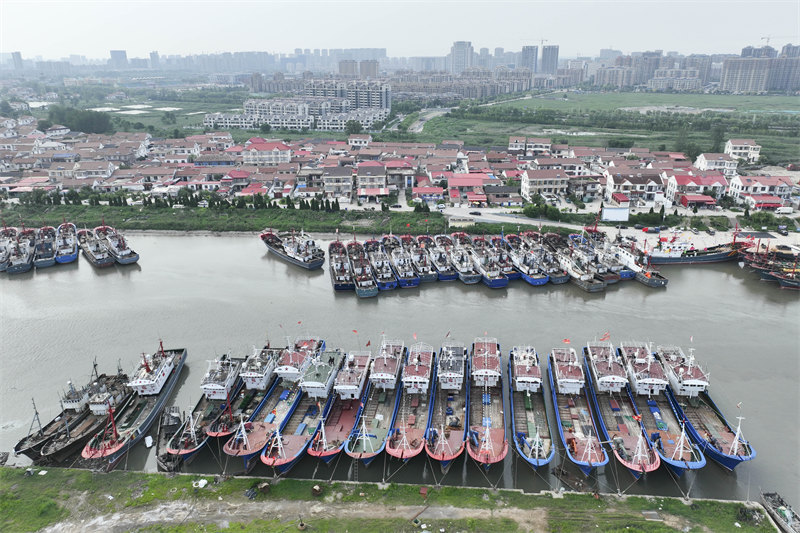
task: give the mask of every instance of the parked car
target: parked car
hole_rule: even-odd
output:
[[[641,231],[648,233],[660,233],[660,227],[646,227]]]
[[[401,204],[393,204],[389,207],[393,208],[398,209],[396,208],[401,208]]]
[[[696,235],[699,234],[699,230],[696,228],[691,228],[691,232]]]
[[[479,216],[481,215],[481,212],[479,211],[470,211],[469,213],[470,215]]]
[[[628,226],[626,225],[619,225],[615,227],[617,227],[617,229],[628,229]]]
[[[709,235],[715,235],[716,231],[715,232],[714,228],[709,227],[706,231]]]
[[[635,224],[634,227],[636,229],[643,229],[646,227],[642,224]]]
[[[788,236],[789,233],[787,229],[785,228],[781,229],[778,229],[778,233],[781,235],[786,236]]]

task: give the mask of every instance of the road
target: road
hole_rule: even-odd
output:
[[[449,112],[453,108],[436,108],[434,109],[424,110],[420,112],[419,118],[413,123],[411,125],[408,130],[411,133],[422,133],[425,123],[429,120],[438,116],[441,116]]]

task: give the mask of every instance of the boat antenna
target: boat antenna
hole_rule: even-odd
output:
[[[745,418],[741,416],[737,417],[738,422],[736,431],[734,439],[729,450],[728,455],[738,455],[739,449],[740,440],[742,439],[741,423]]]
[[[30,435],[35,423],[38,426],[38,434],[41,435],[43,434],[43,429],[40,420],[39,414],[35,404],[33,397],[32,400],[34,411],[34,416],[31,423],[29,430],[28,435]]]

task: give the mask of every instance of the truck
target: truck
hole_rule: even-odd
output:
[[[782,206],[784,207],[779,207],[775,210],[775,214],[782,215],[784,215],[793,213],[793,207],[789,206]]]

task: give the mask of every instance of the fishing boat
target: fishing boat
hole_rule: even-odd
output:
[[[16,241],[18,233],[17,228],[5,226],[4,221],[0,230],[0,272],[4,271],[8,268],[12,247],[16,246]]]
[[[450,251],[453,247],[452,239],[448,236],[442,234],[435,237],[432,245],[426,247],[430,260],[437,272],[439,281],[452,281],[458,279],[458,273],[452,263],[450,257]]]
[[[97,238],[92,230],[82,229],[77,232],[77,237],[79,245],[84,256],[92,265],[99,268],[109,267],[115,264],[115,259],[111,256],[106,247],[102,244],[101,240]]]
[[[351,291],[355,289],[352,273],[345,246],[342,242],[337,239],[329,244],[328,252],[329,258],[329,273],[334,290],[339,291]]]
[[[18,233],[15,240],[9,246],[9,253],[8,264],[5,271],[9,274],[15,274],[28,272],[33,268],[34,254],[36,241],[35,236],[35,230],[23,227]]]
[[[407,246],[403,246],[410,256],[413,269],[419,278],[421,282],[430,282],[437,281],[438,277],[438,272],[434,267],[427,252],[428,251],[423,244],[419,244],[411,239],[411,243]]]
[[[308,270],[313,270],[321,268],[325,259],[324,251],[318,247],[313,239],[302,231],[297,236],[294,231],[279,234],[270,230],[265,230],[259,236],[269,251],[282,259],[292,264]]]
[[[784,289],[800,290],[800,276],[796,270],[792,272],[770,272],[770,276],[771,276],[777,280],[781,288]]]
[[[496,254],[497,259],[497,263],[501,271],[510,280],[520,279],[521,275],[519,271],[515,267],[510,253],[512,250],[504,235],[490,237],[490,243]],[[513,234],[509,236],[513,239],[519,238],[518,236]]]
[[[323,420],[329,413],[333,397],[331,393],[335,378],[341,367],[345,357],[344,352],[337,350],[324,352],[313,359],[300,381],[303,398],[283,426],[276,428],[261,455],[261,461],[274,469],[276,475],[288,472],[301,458],[312,441],[316,438]]]
[[[612,272],[607,265],[602,259],[596,247],[598,234],[590,234],[590,238],[580,234],[569,234],[570,246],[570,254],[582,269],[590,273],[598,280],[610,285],[619,282],[621,278],[619,273]]]
[[[654,471],[660,466],[660,456],[652,447],[640,423],[641,417],[630,393],[626,369],[622,359],[611,343],[606,341],[592,341],[584,349],[584,362],[586,366],[587,388],[590,392],[602,438],[610,445],[613,453],[619,463],[628,469],[635,478],[639,479],[641,475]]]
[[[505,390],[503,386],[500,346],[495,338],[476,338],[472,346],[470,361],[470,428],[467,440],[467,451],[470,457],[487,471],[493,464],[503,461],[508,451],[508,445],[505,427],[504,405],[505,401]]]
[[[390,253],[393,268],[399,284],[400,288],[413,288],[419,286],[421,280],[414,268],[411,256],[402,246],[396,246]]]
[[[550,354],[548,368],[548,377],[561,440],[570,461],[579,467],[586,476],[590,475],[593,469],[608,464],[608,457],[598,437],[600,433],[590,406],[589,393],[585,389],[585,377],[583,368],[574,349],[570,348],[554,348]]]
[[[279,357],[275,371],[276,375],[286,381],[293,383],[298,382],[308,367],[311,363],[312,358],[322,352],[325,348],[325,341],[311,336],[300,336],[295,339],[293,344],[282,351]]]
[[[34,257],[33,264],[37,269],[50,267],[56,265],[56,229],[51,226],[44,226],[38,229],[34,251]]]
[[[507,286],[509,279],[502,271],[498,262],[498,256],[497,252],[491,249],[486,241],[483,237],[477,237],[473,240],[473,244],[469,251],[476,271],[481,274],[481,279],[485,285],[491,288],[503,288]]]
[[[402,461],[406,461],[420,454],[424,448],[426,435],[429,429],[431,404],[429,400],[431,389],[430,385],[435,368],[433,347],[424,343],[416,343],[409,348],[407,359],[403,367],[401,376],[402,390],[399,411],[394,423],[390,430],[386,445],[387,454]]]
[[[93,436],[83,449],[81,455],[84,459],[97,463],[105,464],[107,470],[113,469],[119,461],[139,440],[145,436],[171,394],[185,363],[187,352],[185,348],[165,350],[161,342],[158,351],[151,355],[143,354],[142,361],[128,385],[135,393],[127,403],[121,405],[119,409],[110,408],[106,427]]]
[[[77,236],[77,232],[75,224],[65,221],[56,228],[56,253],[55,258],[56,262],[60,264],[71,263],[77,259],[79,250]]]
[[[458,245],[452,248],[450,252],[450,260],[457,273],[459,279],[467,285],[476,284],[482,280],[482,275],[476,268],[469,253],[468,248]]]
[[[691,241],[674,234],[671,238],[665,237],[659,238],[655,246],[651,248],[645,248],[643,252],[646,258],[646,262],[650,264],[687,264],[710,263],[730,261],[737,259],[740,251],[748,245],[736,242],[736,234],[734,234],[734,240],[730,243],[701,248],[696,248]]]
[[[618,351],[627,371],[633,400],[641,418],[640,422],[651,445],[659,455],[662,463],[679,477],[688,469],[693,470],[702,468],[706,463],[705,457],[697,446],[690,439],[683,423],[679,420],[666,395],[668,381],[661,363],[655,358],[648,345],[642,342],[621,342]]]
[[[452,242],[457,246],[468,247],[472,245],[472,239],[467,233],[463,232],[452,232],[451,235]]]
[[[302,399],[303,395],[297,381],[292,382],[279,377],[275,380],[267,391],[264,399],[250,416],[246,417],[244,413],[240,414],[238,423],[230,437],[223,447],[223,451],[229,456],[243,459],[243,471],[247,474],[257,463],[262,453],[269,444],[276,430],[281,430]]]
[[[567,283],[571,278],[570,274],[561,266],[558,256],[555,251],[556,249],[551,243],[562,241],[563,243],[563,238],[557,234],[552,233],[548,233],[543,236],[537,232],[528,231],[523,234],[524,240],[527,244],[530,250],[535,251],[540,250],[543,263],[543,267],[549,278],[549,283],[557,285]]]
[[[310,456],[319,458],[327,465],[340,454],[351,432],[355,430],[366,400],[369,388],[365,387],[372,358],[371,351],[356,351],[347,353],[343,367],[336,376],[334,383],[334,398],[330,409],[324,419],[319,431],[306,451]]]
[[[183,456],[175,454],[170,454],[167,450],[168,443],[179,429],[183,426],[184,419],[178,406],[172,405],[164,408],[159,421],[157,433],[156,452],[157,467],[159,471],[170,472],[175,472],[179,470],[183,462]]]
[[[766,492],[760,491],[762,503],[765,509],[778,527],[784,533],[800,533],[800,515],[776,492]]]
[[[709,381],[709,374],[696,363],[692,348],[688,358],[681,348],[676,346],[657,346],[656,355],[665,368],[670,385],[667,390],[667,395],[679,418],[685,421],[687,431],[706,456],[714,460],[723,467],[731,471],[742,462],[755,459],[756,451],[743,436],[741,429],[742,416],[737,417],[738,423],[734,431],[708,393]]]
[[[511,258],[516,270],[519,272],[523,280],[533,286],[540,286],[546,284],[549,280],[549,276],[543,267],[543,259],[541,255],[544,251],[541,249],[526,251],[519,250],[511,252]]]
[[[177,430],[167,446],[167,453],[181,456],[187,465],[194,457],[209,441],[209,428],[216,423],[223,414],[227,412],[228,421],[225,425],[226,429],[233,425],[231,403],[233,398],[237,396],[242,386],[242,381],[238,378],[242,361],[224,355],[208,362],[208,368],[201,381],[202,394],[192,412],[186,416],[183,425]]]
[[[620,242],[613,246],[608,253],[612,254],[628,269],[634,273],[634,279],[639,282],[649,287],[655,288],[664,287],[668,284],[668,279],[659,272],[650,266],[641,263],[643,256],[635,251],[635,244],[631,242],[627,246]]]
[[[113,375],[98,375],[96,362],[94,363],[89,383],[82,387],[76,387],[71,381],[67,381],[67,388],[60,398],[61,410],[55,418],[42,427],[38,411],[34,402],[34,416],[27,435],[14,446],[14,455],[23,454],[35,462],[43,460],[41,451],[52,439],[68,440],[78,432],[85,432],[85,421],[93,414],[89,407],[90,400],[99,401],[107,401],[115,406],[124,396],[124,385],[127,381],[127,376],[123,374]]]
[[[352,240],[346,244],[347,253],[350,264],[354,282],[356,294],[362,298],[374,297],[378,295],[379,290],[373,274],[369,260],[362,244],[356,240]]]
[[[359,422],[345,444],[345,451],[352,459],[361,461],[367,467],[384,449],[389,430],[394,424],[400,402],[402,388],[397,386],[400,371],[406,358],[406,349],[403,341],[383,339],[377,356],[372,361],[369,379],[370,385]]]
[[[385,252],[381,243],[376,239],[369,239],[364,244],[364,248],[369,258],[370,264],[372,268],[379,291],[390,290],[395,289],[398,285],[397,279],[393,271],[388,257]]]
[[[442,473],[446,474],[455,459],[463,453],[469,429],[469,361],[464,343],[455,342],[445,342],[440,349],[436,362],[436,378],[433,382],[431,397],[431,409],[429,429],[425,441],[425,448],[428,456],[439,463]]]
[[[95,235],[101,242],[113,259],[121,265],[127,265],[136,263],[139,259],[139,254],[132,250],[123,235],[118,232],[115,228],[104,224],[96,227],[94,231]]]
[[[573,256],[569,250],[561,250],[558,254],[560,266],[570,275],[570,280],[584,290],[591,293],[604,291],[607,285],[605,281],[596,277],[593,272],[586,269],[579,256]]]
[[[516,450],[520,457],[535,469],[548,464],[552,461],[555,452],[544,393],[543,374],[537,352],[533,346],[514,346],[509,355],[509,388],[513,439]]]

